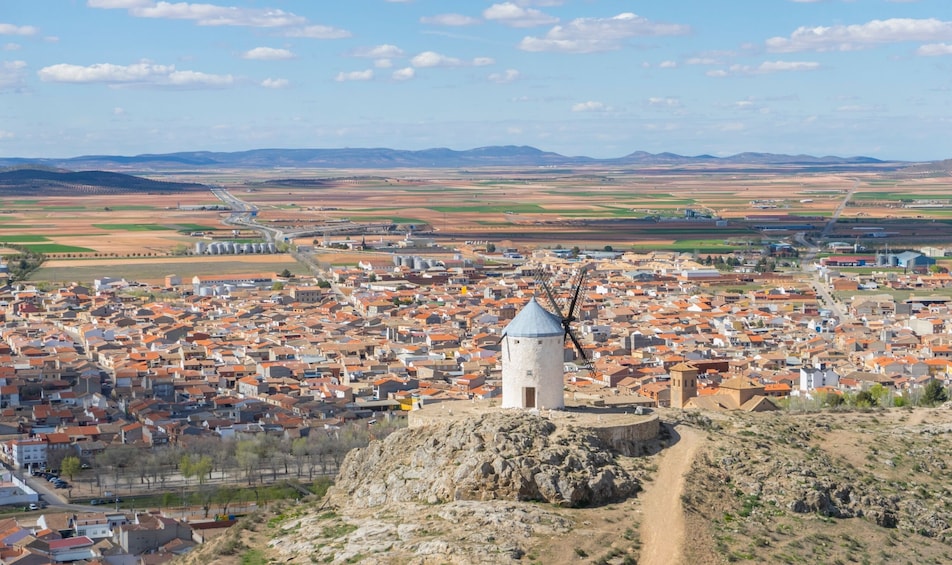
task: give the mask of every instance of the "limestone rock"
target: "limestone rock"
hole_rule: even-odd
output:
[[[595,506],[627,498],[639,490],[638,481],[614,461],[611,448],[591,432],[572,427],[559,428],[541,416],[516,411],[488,413],[475,418],[398,431],[381,442],[376,442],[364,449],[352,451],[344,460],[332,496],[333,502],[356,507],[373,507],[401,502],[443,503],[458,500],[490,500],[541,501],[568,507]]]

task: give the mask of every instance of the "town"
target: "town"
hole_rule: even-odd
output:
[[[633,407],[755,411],[816,409],[826,406],[897,406],[941,403],[952,371],[949,298],[938,290],[952,287],[952,276],[928,268],[936,262],[924,254],[907,252],[891,258],[827,255],[812,270],[764,272],[741,268],[714,268],[701,259],[675,252],[573,251],[536,249],[517,262],[441,260],[362,261],[351,267],[330,267],[313,276],[267,273],[194,277],[190,282],[170,274],[161,286],[105,277],[58,288],[9,283],[0,293],[3,327],[0,345],[0,453],[8,469],[0,503],[27,508],[34,521],[9,518],[0,522],[7,539],[37,540],[10,544],[10,563],[28,562],[28,556],[59,561],[151,552],[170,558],[234,522],[234,513],[256,508],[260,489],[283,485],[307,495],[309,486],[334,475],[346,451],[404,425],[408,411],[451,401],[500,403],[500,332],[533,296],[546,305],[544,286],[558,304],[570,299],[572,281],[584,267],[576,330],[584,356],[568,341],[563,355],[565,397],[579,404],[625,403]],[[866,260],[884,269],[850,274],[849,267]],[[483,258],[514,253],[482,244]],[[254,488],[254,498],[241,500],[234,487]],[[164,491],[167,510],[151,509],[158,497]],[[881,292],[886,289],[909,291],[905,300]]]

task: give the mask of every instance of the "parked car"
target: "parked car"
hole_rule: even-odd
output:
[[[101,504],[101,501],[98,499],[93,499],[88,503],[91,505],[97,505]]]
[[[36,510],[40,509],[40,505],[36,503],[30,503],[28,508],[32,511],[32,510]]]
[[[55,488],[62,489],[68,488],[69,486],[69,484],[64,482],[60,483],[55,483]]]

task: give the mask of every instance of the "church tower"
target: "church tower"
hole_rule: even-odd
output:
[[[516,315],[504,329],[501,354],[502,370],[502,407],[509,408],[535,409],[539,408],[556,409],[564,408],[564,374],[563,370],[565,331],[560,318],[546,310],[533,298]]]
[[[670,378],[670,399],[671,407],[676,408],[684,408],[689,399],[697,396],[697,386],[698,368],[683,362],[669,368]]]

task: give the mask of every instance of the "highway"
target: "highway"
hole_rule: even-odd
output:
[[[810,282],[818,298],[824,303],[824,308],[829,309],[838,326],[848,319],[840,303],[834,299],[831,289],[824,279],[820,278],[820,271],[814,264],[817,255],[833,230],[840,216],[850,200],[857,190],[861,181],[853,179],[853,184],[838,205],[823,230],[816,243],[809,241],[803,232],[797,233],[793,238],[807,250],[801,257],[800,263],[802,272],[809,277]]]
[[[283,241],[283,233],[279,230],[268,226],[260,225],[255,221],[254,216],[258,211],[257,206],[246,202],[236,197],[227,190],[220,188],[212,188],[213,195],[227,205],[231,210],[229,217],[222,221],[227,225],[234,226],[243,227],[257,231],[261,233],[267,242],[272,243]]]
[[[215,188],[211,190],[215,196],[231,209],[230,216],[223,221],[227,225],[250,229],[260,232],[267,241],[275,243],[289,241],[296,238],[329,235],[385,233],[391,233],[394,228],[393,222],[363,223],[356,223],[348,221],[343,221],[317,227],[287,231],[258,223],[255,217],[258,211],[257,206],[240,199],[228,191],[221,188]]]
[[[829,236],[843,211],[858,188],[860,183],[859,179],[853,179],[853,184],[837,207],[834,211],[829,221],[826,225],[820,237],[820,245],[822,245]]]

